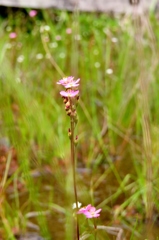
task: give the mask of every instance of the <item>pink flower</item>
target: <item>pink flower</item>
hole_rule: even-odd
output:
[[[79,94],[79,90],[74,91],[74,90],[71,89],[67,91],[61,91],[60,94],[61,96],[66,97],[72,97],[70,98],[74,97]]]
[[[33,18],[34,17],[37,15],[37,11],[36,10],[32,10],[29,12],[29,16]]]
[[[68,77],[66,77],[58,81],[57,84],[60,84],[64,86],[65,85],[69,83],[74,81],[74,77],[70,76]]]
[[[72,29],[71,28],[67,28],[66,31],[67,34],[71,34],[72,33]]]
[[[67,89],[67,88],[71,88],[79,86],[79,84],[78,84],[80,80],[81,79],[74,80],[74,77],[70,76],[68,77],[66,77],[58,81],[57,84],[61,84],[62,85]]]
[[[15,39],[17,36],[18,35],[14,32],[11,32],[9,35],[10,40],[11,39]]]
[[[85,218],[96,218],[100,216],[101,209],[96,210],[96,208],[92,206],[91,205],[90,203],[88,206],[81,208],[78,212],[78,214],[83,214],[87,217]]]
[[[96,218],[100,216],[100,214],[99,214],[101,211],[101,209],[96,210],[96,209],[97,208],[93,207],[88,211],[83,214],[87,217],[85,218]]]
[[[76,82],[78,81],[74,81],[74,82],[69,83],[64,86],[66,89],[69,88],[78,87],[80,85]]]
[[[92,207],[90,203],[88,206],[82,207],[83,208],[79,209],[78,214],[85,214],[85,212],[89,211],[91,208]]]

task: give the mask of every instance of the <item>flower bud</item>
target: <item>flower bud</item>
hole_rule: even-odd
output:
[[[77,117],[77,112],[76,111],[72,111],[71,113],[71,117],[75,118],[74,119],[74,121]]]
[[[78,119],[77,114],[74,118],[75,125],[76,124],[78,123]]]
[[[68,101],[68,98],[66,97],[64,97],[63,101],[65,105]]]
[[[70,129],[68,129],[68,137],[71,139],[72,134]]]
[[[67,110],[70,106],[70,102],[68,100],[65,105],[65,107]]]
[[[73,103],[72,105],[72,110],[75,111],[76,109],[75,105]]]
[[[70,110],[72,109],[66,109],[66,113],[69,117],[70,116],[72,111]]]
[[[78,143],[78,137],[77,135],[74,141],[74,144],[77,145]]]

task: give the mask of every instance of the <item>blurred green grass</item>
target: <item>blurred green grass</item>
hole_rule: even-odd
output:
[[[140,214],[144,216],[146,207],[142,209],[146,204],[146,167],[144,140],[144,130],[142,118],[142,109],[143,93],[140,84],[141,74],[148,83],[148,91],[146,91],[147,107],[149,111],[149,127],[151,138],[153,177],[153,201],[158,212],[158,151],[159,116],[158,109],[159,104],[158,95],[159,86],[158,81],[158,30],[159,24],[155,16],[145,16],[143,21],[136,23],[131,16],[110,16],[105,14],[87,13],[71,13],[64,11],[47,10],[39,12],[35,18],[30,18],[20,11],[10,14],[7,19],[0,19],[1,26],[0,33],[0,62],[1,66],[0,79],[0,139],[7,138],[10,145],[16,149],[18,164],[18,168],[6,182],[7,187],[11,181],[18,181],[17,177],[25,186],[26,200],[22,198],[19,205],[20,193],[15,184],[12,203],[4,200],[4,211],[1,215],[2,221],[1,228],[10,239],[14,239],[13,229],[15,225],[19,230],[26,227],[26,218],[22,216],[34,210],[43,212],[33,220],[40,226],[40,233],[51,240],[48,220],[43,211],[57,209],[58,214],[61,214],[58,207],[68,207],[72,199],[61,200],[70,186],[70,178],[69,143],[67,132],[69,125],[69,120],[65,113],[63,102],[59,95],[60,87],[55,83],[64,76],[72,75],[76,78],[81,78],[80,91],[80,103],[78,108],[79,122],[77,128],[79,139],[77,150],[78,167],[85,167],[93,172],[83,184],[79,173],[79,199],[85,204],[90,200],[102,206],[104,211],[111,216],[113,207],[119,202],[123,211],[129,205],[137,205]],[[42,179],[31,177],[37,168],[42,174]],[[97,189],[102,189],[103,193],[98,200],[94,195]],[[12,220],[8,218],[11,214],[10,204],[16,205]],[[10,32],[16,32],[18,36],[14,39],[9,39]],[[70,212],[66,216],[66,226],[69,225]],[[68,226],[66,228],[66,239],[70,238]],[[53,232],[53,237],[60,239],[60,234]],[[117,215],[122,222],[122,215],[120,211]],[[49,220],[55,222],[56,214]],[[49,190],[45,190],[45,181],[47,186]],[[8,224],[3,220],[8,219]]]

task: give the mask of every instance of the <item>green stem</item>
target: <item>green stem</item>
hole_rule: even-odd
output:
[[[73,171],[73,182],[74,190],[75,200],[77,211],[78,209],[78,199],[77,195],[76,182],[76,170],[75,155],[75,151],[74,136],[74,127],[75,129],[74,120],[72,116],[71,119],[71,159]],[[79,230],[78,217],[77,215],[76,223],[77,239],[79,240]]]
[[[96,219],[94,217],[93,221],[94,219],[94,227],[95,235],[94,233],[95,240],[96,240],[96,232],[97,228],[96,223]]]

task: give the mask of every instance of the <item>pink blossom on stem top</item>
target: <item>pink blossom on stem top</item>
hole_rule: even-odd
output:
[[[74,80],[74,77],[70,76],[68,77],[66,77],[58,81],[57,84],[63,85],[66,89],[69,88],[78,87],[79,85],[79,83],[80,79]]]
[[[100,216],[101,209],[96,210],[95,206],[94,208],[90,203],[89,205],[78,210],[80,211],[76,212],[79,214],[83,214],[87,217],[85,218],[96,218]]]

